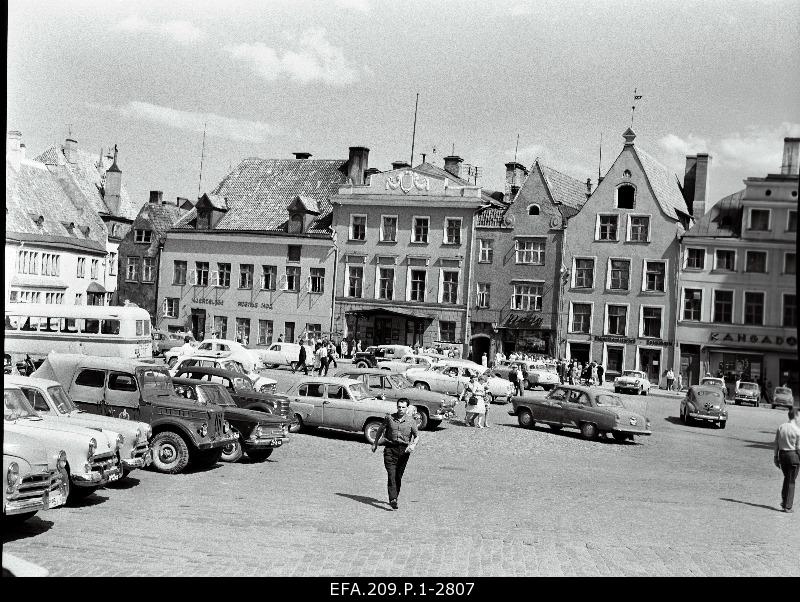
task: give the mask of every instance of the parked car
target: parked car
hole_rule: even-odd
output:
[[[282,342],[277,342],[269,346],[269,348],[260,352],[261,359],[267,367],[275,368],[285,365],[294,368],[299,361],[299,356],[301,345],[296,343]]]
[[[400,400],[405,400],[414,411],[414,416],[419,429],[433,429],[440,425],[443,419],[451,417],[455,414],[454,409],[457,398],[415,388],[402,374],[390,373],[378,368],[370,368],[364,369],[352,368],[338,371],[334,376],[362,381],[368,388],[370,393],[377,397],[382,397],[396,404]]]
[[[725,429],[728,417],[724,393],[715,385],[691,385],[680,404],[680,415],[683,422],[688,425],[695,421],[703,421],[715,423],[718,428]]]
[[[516,360],[502,362],[497,366],[489,370],[489,373],[495,376],[509,380],[510,371],[520,365],[523,369],[523,378],[525,378],[525,389],[532,389],[538,386],[547,391],[560,384],[560,380],[554,364],[546,364],[541,362]]]
[[[65,482],[67,499],[72,500],[89,495],[101,486],[119,479],[121,475],[118,457],[117,433],[113,433],[113,438],[106,432],[45,420],[31,407],[25,395],[17,385],[4,383],[4,434],[13,433],[34,438],[46,448],[64,450],[66,454],[66,462],[62,471],[62,478]]]
[[[374,397],[364,383],[359,380],[335,377],[304,377],[289,389],[290,408],[293,417],[291,431],[298,432],[305,428],[322,427],[355,432],[362,432],[369,443],[373,443],[377,432],[386,415],[396,411],[396,403]]]
[[[153,434],[151,442],[153,467],[160,472],[171,474],[183,472],[191,462],[201,467],[215,464],[221,456],[223,447],[236,437],[225,420],[221,409],[211,406],[200,408],[177,395],[166,367],[131,359],[70,354],[50,353],[34,376],[59,382],[78,408],[91,413],[146,422],[152,427]]]
[[[532,398],[514,397],[508,414],[517,416],[520,426],[532,429],[537,421],[546,424],[556,432],[564,427],[578,428],[585,439],[594,439],[609,432],[618,442],[638,436],[651,434],[651,425],[649,419],[625,408],[619,396],[599,387],[590,387],[567,385],[559,385],[544,398]]]
[[[285,417],[289,417],[289,399],[286,395],[257,391],[248,377],[239,372],[219,368],[200,366],[191,366],[178,370],[176,376],[221,384],[229,391],[238,407],[255,410]]]
[[[215,404],[223,409],[225,418],[239,438],[225,445],[221,458],[223,461],[234,462],[238,460],[246,453],[250,459],[260,463],[269,458],[274,449],[288,442],[288,419],[267,414],[258,411],[239,408],[227,389],[221,384],[185,378],[174,378],[173,383],[177,394],[200,405]]]
[[[727,395],[727,388],[725,382],[723,378],[711,377],[703,377],[699,384],[702,385],[713,386],[719,388],[722,392],[724,397]]]
[[[787,387],[779,387],[774,388],[771,405],[771,408],[782,407],[790,408],[797,405],[795,402],[792,390]]]
[[[58,450],[55,455],[36,438],[13,432],[4,432],[3,443],[3,473],[6,477],[3,500],[3,521],[21,522],[33,517],[37,512],[65,505],[67,496],[67,488],[61,476],[67,465],[66,451]]]
[[[202,355],[206,357],[223,357],[235,360],[242,364],[246,372],[253,372],[264,367],[264,363],[256,350],[249,349],[240,343],[235,341],[224,339],[205,339],[197,345],[194,355]],[[165,354],[165,359],[171,368],[174,364],[173,357],[176,361],[180,353],[177,349]]]
[[[761,394],[760,388],[757,383],[749,382],[739,382],[738,388],[735,390],[734,402],[737,406],[742,403],[746,403],[754,405],[758,408],[760,404],[759,401]]]
[[[397,360],[407,355],[413,354],[413,349],[405,345],[379,345],[367,347],[364,351],[354,353],[352,359],[354,367],[362,368],[377,367],[379,361],[384,360]]]
[[[648,395],[651,384],[647,375],[645,372],[636,370],[623,370],[622,375],[615,378],[614,383],[614,389],[616,393],[625,392],[631,392],[640,395]]]
[[[29,402],[41,416],[62,420],[66,423],[89,428],[110,430],[122,435],[119,444],[120,458],[124,477],[132,470],[145,467],[153,461],[149,442],[152,435],[152,427],[147,423],[93,414],[78,409],[58,381],[22,376],[8,376],[4,382],[18,385],[25,394]]]
[[[219,368],[224,370],[233,371],[243,375],[250,379],[254,389],[261,392],[274,394],[277,389],[277,381],[273,379],[259,374],[255,372],[247,372],[242,363],[228,356],[222,355],[218,357],[198,353],[192,356],[179,356],[170,371],[171,376],[175,376],[182,370],[195,366]]]
[[[172,349],[183,345],[186,337],[189,337],[191,343],[196,345],[196,340],[191,332],[173,332],[152,328],[151,335],[153,342],[153,356],[159,356]]]
[[[486,398],[489,403],[496,401],[508,401],[514,393],[514,387],[510,381],[487,374],[488,368],[467,360],[449,359],[437,362],[433,367],[428,369],[416,368],[409,369],[405,373],[406,378],[416,387],[460,397],[472,375],[477,376],[486,375],[487,379],[486,386],[487,391]]]

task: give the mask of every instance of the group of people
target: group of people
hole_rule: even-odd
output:
[[[563,384],[565,382],[571,385],[586,385],[599,386],[604,383],[604,369],[602,365],[595,362],[582,363],[578,361],[570,360],[569,364],[559,359],[557,365],[560,378]]]
[[[318,376],[327,375],[331,364],[338,369],[338,364],[336,360],[340,357],[335,345],[332,341],[325,339],[306,338],[297,340],[300,347],[298,362],[292,366],[292,373],[301,370],[307,377],[309,366],[311,367],[312,375],[315,370]]]

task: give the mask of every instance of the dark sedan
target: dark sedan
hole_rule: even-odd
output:
[[[690,387],[680,405],[680,415],[683,422],[688,425],[695,421],[713,422],[719,428],[725,428],[728,417],[728,413],[723,392],[715,385],[694,385]]]

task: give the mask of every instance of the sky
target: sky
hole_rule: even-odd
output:
[[[304,0],[155,2],[10,0],[8,12],[7,130],[21,130],[29,158],[72,134],[80,147],[94,153],[117,144],[124,186],[142,203],[150,190],[161,190],[169,201],[211,190],[245,157],[292,158],[292,152],[309,152],[318,159],[347,159],[349,146],[369,147],[369,166],[389,170],[393,160],[410,160],[415,98],[419,94],[414,165],[423,157],[439,166],[453,152],[479,168],[483,187],[503,190],[505,163],[515,159],[529,167],[535,159],[580,180],[597,179],[599,165],[604,174],[623,147],[622,133],[633,122],[637,144],[683,178],[686,154],[711,153],[709,196],[713,201],[743,188],[743,178],[780,172],[784,136],[800,136],[800,3],[795,0],[726,1],[512,0],[501,2],[458,1]],[[634,91],[641,96],[632,115]]]

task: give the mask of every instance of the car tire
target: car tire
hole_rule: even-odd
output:
[[[376,439],[374,438],[377,434],[378,430],[381,426],[382,422],[378,420],[373,419],[367,421],[364,426],[363,431],[365,438],[369,444],[374,444]]]
[[[422,381],[418,381],[414,383],[414,387],[419,389],[428,391],[430,390],[430,386],[426,383]]]
[[[295,413],[291,422],[288,429],[290,433],[297,433],[301,432],[304,428],[303,420],[299,414]]]
[[[363,361],[358,361],[355,365],[356,368],[369,368],[369,364],[366,362],[362,360]]]
[[[33,511],[20,514],[10,515],[3,514],[3,523],[10,525],[19,525],[36,515],[38,511]]]
[[[164,431],[154,436],[152,441],[153,459],[152,466],[159,472],[167,474],[176,474],[185,470],[189,462],[189,449],[185,441],[181,435],[170,431]]]
[[[429,419],[428,424],[428,430],[430,431],[434,430],[440,426],[442,422],[442,420],[433,420]]]
[[[269,448],[265,449],[251,449],[246,451],[248,457],[255,462],[261,462],[265,461],[270,457],[274,450],[274,448]]]
[[[529,410],[525,409],[521,409],[518,413],[518,422],[521,427],[530,429],[534,428],[535,424],[532,414]]]
[[[234,441],[227,444],[222,448],[222,454],[220,458],[221,461],[233,463],[241,459],[244,453],[239,435]]]
[[[429,422],[428,416],[427,409],[421,406],[415,406],[416,410],[415,415],[415,422],[416,420],[418,430],[427,430]]]
[[[598,430],[595,424],[589,422],[585,422],[580,425],[580,429],[581,433],[584,438],[590,440],[598,438]]]

